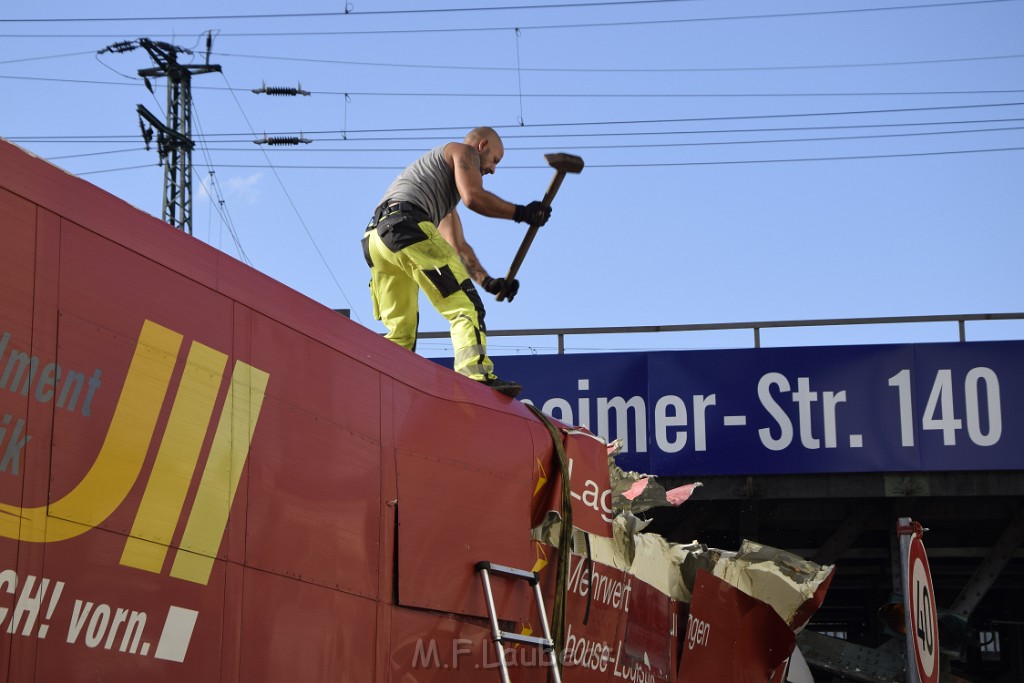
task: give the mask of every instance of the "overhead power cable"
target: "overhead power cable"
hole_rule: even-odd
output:
[[[668,18],[580,23],[538,24],[524,24],[492,26],[453,26],[430,28],[410,28],[406,29],[391,27],[381,29],[361,28],[348,30],[235,32],[224,31],[219,34],[223,37],[243,38],[340,36],[353,35],[381,35],[504,32],[517,28],[527,31],[600,28],[634,26],[656,26],[666,24],[788,18],[821,15],[878,12],[925,9],[939,9],[954,6],[1017,2],[1022,0],[967,0],[963,2],[952,2],[814,11],[774,14],[770,13],[761,14],[708,17]],[[0,33],[0,37],[37,39],[42,38],[95,38],[106,39],[124,37],[121,33],[68,34],[20,33]],[[146,21],[169,20],[173,18],[156,18],[136,19],[124,18],[102,19],[91,19],[91,21]],[[159,34],[150,32],[150,36],[155,38],[182,39],[182,33]],[[268,15],[251,18],[297,18],[283,15]],[[374,13],[361,12],[344,15],[353,17],[370,16]],[[209,17],[173,17],[179,19],[205,20]],[[544,5],[542,9],[552,9],[558,5]],[[473,7],[450,11],[474,11]],[[228,18],[249,19],[247,15]],[[66,22],[76,21],[71,19],[54,19]],[[584,6],[575,4],[571,7]]]
[[[335,91],[308,91],[312,94],[323,95],[374,97],[425,98],[429,97],[448,98],[460,97],[475,98],[521,98],[581,99],[686,98],[690,99],[707,98],[799,98],[824,97],[955,96],[1003,94],[1024,94],[1024,89],[996,89],[994,90],[896,91],[857,91],[837,92],[833,91],[813,92],[727,92],[723,93],[705,92],[679,93],[675,92],[645,93],[604,92],[582,93],[562,92],[554,93],[526,92],[520,93],[438,92],[356,91],[345,92]],[[199,89],[207,86],[195,86]]]
[[[979,104],[969,105],[954,105],[939,107],[917,107],[909,108],[814,112],[706,117],[692,117],[669,119],[630,120],[559,123],[532,123],[527,126],[517,125],[496,125],[495,128],[501,130],[508,128],[521,131],[525,128],[567,128],[692,123],[709,123],[727,121],[778,119],[860,115],[873,114],[901,113],[1013,106],[1024,106],[1024,102]],[[437,128],[367,129],[348,131],[349,134],[377,133],[423,132],[432,131],[470,130],[472,126]],[[309,134],[337,135],[339,131],[314,131]],[[648,131],[644,134],[656,134],[658,131]],[[240,134],[225,134],[224,137],[236,136]],[[517,137],[514,133],[508,137]],[[896,124],[878,124],[882,125],[898,125]],[[575,135],[564,133],[560,135]]]
[[[103,169],[79,172],[75,173],[76,176],[82,176],[123,171],[144,169],[147,168],[151,168],[156,165],[151,163],[150,164],[146,164],[123,167],[108,169]]]
[[[137,146],[136,147],[113,150],[107,150],[95,152],[50,156],[45,157],[46,160],[50,162],[67,159],[116,154],[128,153],[141,151]]]
[[[946,58],[939,59],[837,64],[745,66],[733,67],[669,67],[647,68],[617,68],[597,67],[579,68],[557,67],[525,67],[499,66],[372,62],[305,57],[262,55],[235,53],[217,53],[219,57],[272,60],[387,68],[452,70],[512,72],[517,70],[541,73],[697,73],[771,71],[782,70],[801,70],[869,68],[934,64],[958,62],[981,61],[1024,58],[1024,54]]]
[[[1019,59],[1024,58],[1024,53],[954,57],[932,59],[829,64],[769,65],[726,67],[666,67],[626,68],[592,67],[585,68],[457,65],[389,62],[370,62],[321,58],[220,52],[215,54],[221,57],[332,64],[381,68],[442,69],[517,72],[521,71],[546,73],[557,72],[582,73],[701,73],[837,69],[872,68]],[[0,64],[6,64],[95,54],[93,50],[0,61]]]
[[[758,164],[839,161],[852,161],[899,158],[925,157],[973,154],[1015,152],[1024,151],[1024,146],[966,149],[866,155],[841,155],[816,157],[699,161],[624,163],[588,163],[587,168],[617,169],[622,168],[645,168]],[[337,165],[299,165],[277,164],[272,168],[294,170],[339,170],[362,171],[371,170],[390,171],[403,169],[404,165],[353,166]],[[257,164],[221,164],[225,168],[264,168],[265,166]],[[532,166],[503,166],[504,170],[521,170],[537,168]]]
[[[139,78],[136,82],[104,81],[81,79],[57,78],[47,77],[4,75],[0,74],[0,79],[66,83],[85,85],[107,85],[128,86],[137,87]]]
[[[602,2],[556,3],[531,5],[452,8],[436,8],[422,7],[414,9],[376,10],[355,12],[348,10],[337,12],[287,13],[167,16],[44,18],[0,18],[0,23],[67,23],[141,21],[234,20],[280,19],[301,18],[393,16],[433,14],[469,14],[500,11],[524,11],[605,7],[635,7],[641,5],[661,5],[690,3],[696,0],[611,0]],[[999,4],[1017,2],[1021,0],[956,0],[951,2],[935,2],[892,6],[761,14],[724,17],[696,18],[682,21],[712,21],[845,14],[907,10],[946,8],[956,6]],[[615,22],[608,25],[622,25],[623,22]],[[663,20],[656,23],[667,23]]]
[[[226,201],[217,180],[209,147],[205,142],[197,109],[193,102],[193,117],[198,133],[199,147],[209,168],[209,188],[200,178],[200,183],[205,190],[210,201],[215,207],[221,219],[222,224],[226,226],[241,260],[251,266],[252,264],[242,245],[241,241],[227,206]]]
[[[596,127],[677,123],[713,123],[717,121],[801,117],[814,116],[814,114],[779,114],[775,115],[754,115],[730,117],[713,117],[613,122],[586,122],[497,126],[496,128],[511,128],[512,132],[502,134],[502,139],[583,138],[633,136],[657,136],[689,134],[766,132],[774,131],[825,130],[952,125],[1015,122],[1022,119],[1013,117],[943,121],[890,122],[816,126],[695,130],[643,131],[615,131],[579,133],[565,132],[544,134],[538,133],[522,133],[524,129],[535,127]],[[98,135],[90,136],[76,135],[72,136],[10,136],[6,138],[13,142],[93,142],[104,143],[129,141],[135,139],[136,135]],[[446,127],[440,128],[356,130],[349,133],[432,132],[445,133],[454,130],[463,130],[471,127]],[[364,137],[353,142],[386,141],[435,140],[438,135],[414,136]],[[213,133],[204,137],[209,141],[215,138],[248,138],[255,133]],[[323,135],[335,142],[340,130],[312,131],[310,135]],[[295,131],[285,131],[273,135],[294,135]],[[842,115],[838,111],[820,116]],[[845,114],[867,113],[850,111]],[[907,110],[887,110],[892,113]]]
[[[935,96],[960,96],[1014,94],[1024,93],[1023,89],[922,90],[786,92],[626,92],[522,92],[522,98],[582,99],[591,98],[615,99],[620,98],[774,98],[848,97]],[[377,91],[346,91],[311,90],[298,93],[325,96],[423,98],[427,97],[448,98],[460,97],[483,98],[519,98],[519,93],[446,92]],[[0,74],[0,79],[52,82],[87,85],[137,86],[140,79],[129,76],[130,81],[107,81],[29,76],[21,76]],[[225,86],[193,85],[193,90],[227,91],[232,89]],[[251,92],[252,88],[234,88],[238,92]]]
[[[352,11],[348,10],[337,12],[281,13],[181,16],[82,18],[44,18],[0,19],[0,23],[45,23],[91,21],[160,21],[183,20],[240,20],[335,17],[348,16],[388,16],[436,13],[474,13],[488,11],[498,11],[513,10],[518,11],[594,7],[678,4],[695,0],[607,0],[601,2],[557,3],[534,5],[478,7],[462,8],[426,8],[391,10]],[[964,0],[970,2],[990,2],[996,0]]]
[[[662,140],[648,143],[640,142],[625,144],[573,144],[573,150],[627,150],[653,148],[719,146],[836,141],[874,139],[888,139],[1003,132],[1024,130],[1024,126],[1002,126],[1000,127],[885,134],[873,134],[842,136],[825,136],[794,138],[684,142],[666,142]],[[304,156],[310,153],[355,155],[353,154],[411,153],[422,152],[422,147],[394,148],[375,147],[345,148],[316,148],[299,150]],[[135,153],[140,151],[137,147],[120,149],[45,157],[51,162],[60,160],[117,154]],[[243,147],[217,147],[204,144],[204,149],[222,152],[239,153],[260,152],[257,148]],[[529,146],[509,145],[505,150],[511,152],[538,151],[550,150],[550,145]],[[738,133],[759,132],[759,128],[727,132]],[[800,131],[804,128],[790,129],[766,129],[770,131]],[[1024,122],[1024,117],[1011,121]]]
[[[89,50],[91,51],[86,51],[49,55],[11,59],[0,61],[0,65],[18,63],[64,58],[95,54],[95,51]]]
[[[264,151],[264,157],[267,162],[292,210],[310,241],[314,249],[323,263],[328,273],[344,299],[357,322],[361,322],[345,291],[312,234],[303,217],[265,149],[261,145],[260,149]],[[233,90],[231,90],[231,94],[242,116],[250,130],[251,137],[256,137],[256,132]],[[230,90],[230,85],[223,73],[221,75]]]
[[[965,134],[991,133],[1024,130],[1024,126],[1004,126],[998,127],[935,131],[920,131],[912,132],[804,137],[798,137],[745,140],[726,140],[671,142],[660,140],[647,143],[643,142],[634,142],[626,144],[573,144],[573,150],[625,150],[653,148],[718,146],[836,141],[853,140],[915,138],[933,136],[945,136]],[[421,147],[400,148],[354,148],[346,146],[331,148],[316,148],[299,150],[304,154],[311,153],[345,154],[422,153]],[[504,150],[515,152],[549,150],[551,145],[528,146],[507,145]],[[229,152],[254,152],[259,150],[243,147],[212,147],[218,151]],[[757,132],[753,130],[728,131],[734,133]],[[696,131],[692,133],[700,135],[709,133],[708,131]],[[1024,117],[1015,121],[1024,122]],[[780,129],[782,130],[804,130],[799,129]],[[719,133],[723,131],[713,131],[711,133]]]
[[[716,147],[742,145],[780,144],[784,143],[793,144],[816,142],[837,142],[872,139],[889,139],[914,138],[971,134],[997,133],[1024,130],[1024,126],[1003,126],[998,127],[945,131],[934,131],[886,134],[872,134],[841,136],[826,136],[745,140],[721,140],[677,142],[666,142],[662,140],[654,142],[637,142],[626,144],[572,144],[573,150],[616,150],[661,149],[676,147]],[[313,153],[343,155],[400,153],[405,154],[423,151],[421,147],[409,148],[345,148],[320,149],[302,149],[303,156]],[[133,153],[142,151],[136,148],[45,157],[50,161],[96,156]],[[505,150],[513,152],[548,150],[550,145],[527,146],[509,145]],[[221,152],[238,153],[258,152],[256,148],[216,147],[206,145],[209,149]],[[750,130],[714,131],[718,132],[742,133],[757,132],[758,128]],[[770,131],[800,131],[804,128],[790,129],[766,129]],[[1016,122],[1024,122],[1024,119],[1012,119]],[[513,168],[507,164],[504,168]]]

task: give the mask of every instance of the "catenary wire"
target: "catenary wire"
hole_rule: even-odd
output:
[[[576,145],[572,148],[577,151],[590,150],[614,150],[680,147],[697,147],[822,142],[836,142],[871,139],[885,139],[964,134],[1003,132],[1024,130],[1024,126],[1004,126],[1000,127],[945,131],[935,131],[889,134],[838,136],[826,136],[798,138],[685,142],[676,142],[636,143],[625,145]],[[422,148],[379,148],[333,149],[304,148],[274,150],[287,154],[329,153],[334,154],[384,153],[400,153],[421,152]],[[47,157],[48,161],[114,154],[139,152],[139,148],[128,148],[117,150]],[[235,153],[255,153],[263,150],[252,148],[208,147],[217,151]],[[515,152],[547,150],[549,146],[508,146],[506,150]],[[502,168],[517,168],[513,166],[506,166]]]
[[[241,260],[247,264],[253,265],[243,247],[219,184],[216,180],[215,169],[209,147],[205,142],[202,133],[202,127],[195,102],[192,102],[192,114],[196,129],[199,133],[199,146],[203,156],[206,160],[209,171],[210,185],[216,194],[216,202],[208,189],[207,193],[211,200],[211,204],[215,203],[222,222],[227,228]],[[206,188],[205,183],[200,179],[201,185]]]
[[[941,131],[924,131],[884,134],[869,134],[842,136],[825,136],[794,138],[687,142],[667,142],[663,141],[615,145],[611,144],[595,144],[573,145],[574,150],[625,150],[653,148],[718,146],[836,141],[876,139],[912,138],[928,136],[940,136],[1024,130],[1024,126],[1004,126],[997,127]],[[316,148],[284,149],[274,150],[288,154],[326,153],[339,154],[370,153],[409,153],[422,152],[422,148],[415,147],[401,148],[336,148],[328,149]],[[506,146],[506,150],[516,152],[546,150],[551,146],[516,146]],[[219,151],[253,153],[261,150],[247,147],[214,147]]]
[[[902,138],[1024,130],[1024,126],[1002,126],[961,130],[916,132],[908,133],[794,138],[689,142],[669,142],[633,143],[625,145],[574,145],[573,150],[617,150],[653,148],[717,146],[812,142]],[[392,153],[411,153],[423,151],[421,147],[391,148],[375,147],[367,148],[324,149],[320,148],[282,149],[274,151],[289,154],[326,153],[331,154]],[[49,161],[53,161],[116,154],[135,153],[141,151],[137,146],[122,149],[52,156],[45,157]],[[222,152],[239,153],[257,153],[262,151],[258,148],[214,147],[204,144],[205,148]],[[548,150],[549,146],[508,146],[506,150],[515,152]],[[1024,121],[1024,119],[1014,119],[1014,121]]]
[[[587,169],[642,168],[743,165],[748,164],[753,165],[787,163],[851,161],[922,157],[949,156],[971,154],[1003,153],[1024,151],[1024,146],[1010,146],[1008,147],[984,148],[863,155],[844,155],[790,158],[668,162],[622,163],[587,163]],[[269,168],[273,170],[295,170],[392,171],[401,171],[405,165],[336,165],[314,164],[303,165],[293,164],[247,164],[229,163],[217,165],[221,168]],[[140,165],[80,172],[75,175],[85,175],[147,168],[152,165]],[[505,165],[502,170],[523,170],[539,168],[535,165]],[[193,166],[206,167],[200,163]]]
[[[866,129],[932,126],[966,125],[1021,122],[1024,118],[1019,117],[965,120],[814,126],[741,128],[700,130],[644,131],[605,132],[597,133],[528,134],[524,135],[506,134],[502,136],[504,140],[589,138],[654,137],[681,135],[731,134]],[[73,137],[42,137],[24,136],[6,138],[13,142],[57,142],[73,144],[103,144],[133,140],[136,136],[99,136],[87,139],[77,139]],[[406,136],[393,138],[378,137],[374,138],[360,138],[345,142],[402,142],[438,140],[439,136]],[[348,144],[345,149],[320,150],[315,148],[307,151],[350,152],[381,151],[414,151],[408,148],[384,148],[374,149],[352,148]],[[313,141],[338,143],[337,138],[313,139]],[[517,150],[540,149],[514,145],[507,148]],[[642,147],[642,143],[618,146],[623,148]],[[669,146],[673,143],[659,142],[658,146]],[[416,147],[416,151],[422,151],[422,147]],[[586,146],[573,145],[582,149]],[[229,144],[233,141],[223,141]]]
[[[726,116],[606,121],[592,121],[533,123],[526,125],[513,124],[492,126],[498,130],[509,128],[517,131],[526,128],[539,128],[543,129],[691,123],[710,123],[724,121],[757,120],[886,114],[893,113],[913,113],[986,108],[1024,106],[1024,102],[1002,102],[920,107],[769,114],[754,114]],[[310,135],[338,135],[343,132],[347,134],[394,133],[416,133],[462,131],[472,129],[471,125],[454,126],[408,127],[386,129],[328,130],[304,131]],[[9,140],[22,142],[103,140],[113,142],[134,139],[134,135],[77,135],[73,136],[9,136]],[[206,139],[223,138],[257,137],[252,125],[249,133],[214,133],[206,135]],[[617,133],[563,133],[557,137],[590,137],[596,135],[613,135]],[[860,127],[908,125],[897,123],[860,124],[855,127]],[[272,135],[293,135],[299,131],[278,131]],[[393,136],[389,140],[425,139]],[[940,125],[945,122],[926,122],[921,125]],[[659,131],[646,131],[638,134],[659,134]],[[529,137],[544,137],[532,133]],[[521,137],[510,133],[509,138]]]
[[[537,93],[523,92],[521,97],[528,98],[576,99],[599,98],[778,98],[842,97],[939,96],[960,96],[1012,94],[1024,94],[1024,88],[1004,89],[865,91],[772,92],[740,92],[638,93],[586,92],[574,93]],[[516,93],[446,92],[349,91],[310,90],[311,95],[338,96],[419,98],[424,97],[450,98],[455,97],[490,98],[513,98],[521,95]],[[118,73],[131,81],[109,81],[0,74],[0,79],[52,82],[87,85],[104,85],[137,87],[140,78]],[[192,90],[250,92],[252,88],[197,85],[193,84]]]
[[[278,61],[317,63],[380,68],[477,70],[482,71],[504,71],[592,73],[698,73],[801,70],[872,68],[1005,60],[1023,59],[1024,53],[1016,53],[997,55],[981,55],[915,60],[826,64],[768,65],[725,67],[668,67],[646,68],[613,68],[601,67],[579,68],[547,67],[511,67],[472,65],[454,65],[392,62],[375,62],[275,55],[213,52],[211,56]],[[0,64],[49,59],[71,56],[95,55],[94,51],[70,53],[4,61]],[[196,86],[207,89],[220,89],[212,86]],[[330,94],[355,94],[338,92]]]
[[[837,64],[750,66],[728,67],[670,67],[648,68],[580,68],[556,67],[523,67],[521,71],[540,73],[705,73],[728,72],[758,72],[767,71],[869,68],[996,60],[1024,58],[1024,54],[963,57],[918,60]],[[451,65],[352,61],[321,58],[218,52],[217,56],[224,57],[324,64],[412,69],[514,72],[518,68],[512,66]]]
[[[172,16],[126,17],[82,17],[70,18],[58,17],[36,18],[0,18],[0,23],[72,23],[90,22],[220,20],[247,20],[301,18],[394,16],[432,14],[474,13],[496,11],[520,11],[566,9],[578,9],[584,7],[598,7],[676,4],[692,2],[696,0],[629,0],[621,1],[571,3],[556,3],[533,5],[456,8],[425,8],[352,12],[347,10],[338,12],[288,13]],[[679,21],[712,21],[813,16],[924,9],[938,9],[959,6],[969,6],[1012,3],[1021,0],[956,0],[951,2],[938,2],[865,8],[852,8],[720,17],[698,18]],[[624,25],[632,22],[616,22],[608,25]],[[568,27],[582,27],[578,23]],[[663,20],[655,23],[667,23]]]
[[[865,155],[843,155],[816,157],[703,161],[627,163],[587,163],[587,169],[679,167],[779,163],[836,161],[850,161],[880,159],[990,153],[1015,152],[1024,150],[1020,145],[1008,147],[986,148]],[[273,168],[282,169],[301,170],[402,170],[405,165],[382,165],[370,166],[364,165],[352,166],[319,164],[315,165],[277,164]],[[258,164],[221,164],[222,168],[261,168],[266,167]],[[521,170],[538,168],[536,165],[503,166],[503,170]]]
[[[302,215],[287,189],[276,168],[270,159],[269,155],[265,153],[264,156],[284,195],[317,254],[323,263],[330,277],[347,303],[352,314],[357,322],[361,322],[355,309],[313,236]],[[232,90],[231,95],[251,132],[252,136],[256,136],[255,130],[236,95]],[[231,86],[223,72],[219,72],[227,85]]]

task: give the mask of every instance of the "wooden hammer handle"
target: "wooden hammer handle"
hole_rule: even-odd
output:
[[[508,290],[524,259],[528,250],[538,231],[540,226],[531,224],[515,256],[505,279],[505,287],[496,295],[496,300],[500,302],[506,298]],[[552,201],[557,193],[566,174],[566,170],[557,170],[541,203],[546,207],[550,207]]]

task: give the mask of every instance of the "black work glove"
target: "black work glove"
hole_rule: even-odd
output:
[[[495,296],[499,295],[506,286],[506,282],[505,278],[493,278],[486,276],[482,283],[484,290]],[[507,301],[511,302],[514,298],[519,288],[519,281],[513,278],[508,284],[508,288],[506,294]]]
[[[534,201],[526,205],[516,205],[513,220],[516,222],[526,222],[534,226],[543,226],[551,216],[551,206],[546,206],[540,201]]]

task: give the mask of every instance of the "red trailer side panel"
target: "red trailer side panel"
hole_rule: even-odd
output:
[[[543,552],[530,538],[530,527],[560,500],[560,478],[550,434],[527,407],[418,356],[52,166],[0,140],[0,682],[73,680],[136,681],[320,681],[493,680],[497,675],[475,563],[484,560],[530,569]],[[565,681],[614,680],[628,674],[664,681],[673,650],[673,602],[620,571],[602,568],[606,579],[587,625],[578,559],[573,566],[578,587],[568,606],[572,637],[608,645],[604,664],[570,666]],[[576,525],[597,534],[610,535],[605,445],[588,436],[558,431],[570,460]],[[540,629],[529,595],[520,587],[495,587],[500,613],[521,628]],[[530,647],[513,653],[513,681],[543,680],[543,665]],[[473,669],[425,662],[423,647],[432,640]],[[623,601],[626,590],[643,597],[632,618]],[[551,596],[554,565],[547,566],[542,583]]]

